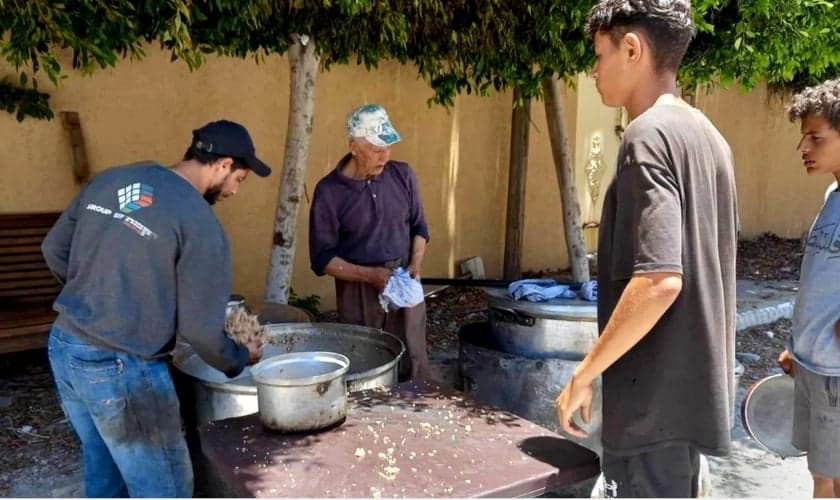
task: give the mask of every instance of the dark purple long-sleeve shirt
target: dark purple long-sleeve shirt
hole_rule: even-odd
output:
[[[428,240],[429,235],[418,190],[416,177],[408,164],[396,161],[389,161],[381,174],[368,180],[356,180],[342,174],[341,170],[351,158],[349,154],[341,159],[333,171],[319,181],[315,189],[310,212],[309,241],[311,267],[317,275],[322,276],[326,266],[332,258],[337,257],[359,265],[377,265],[400,258],[408,259],[413,238],[417,234]]]

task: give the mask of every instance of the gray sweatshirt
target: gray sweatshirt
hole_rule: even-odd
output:
[[[231,377],[240,373],[247,362],[248,350],[228,338],[224,331],[225,308],[231,289],[231,265],[227,238],[209,205],[192,185],[172,171],[158,164],[142,163],[108,170],[95,177],[69,205],[43,241],[42,248],[46,263],[64,286],[53,307],[59,314],[55,325],[60,329],[101,346],[147,358],[162,357],[173,349],[176,331],[208,363]]]

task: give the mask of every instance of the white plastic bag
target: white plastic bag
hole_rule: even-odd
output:
[[[394,270],[385,287],[379,295],[379,301],[383,311],[395,310],[401,308],[408,308],[413,307],[424,301],[424,295],[421,283],[410,276],[406,269],[399,267]]]

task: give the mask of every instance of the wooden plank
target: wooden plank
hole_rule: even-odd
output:
[[[0,332],[0,353],[10,353],[42,348],[46,347],[51,324],[45,325],[38,330],[29,333],[7,336],[3,335],[7,332]]]
[[[3,303],[5,308],[43,306],[49,309],[59,293],[54,294],[50,294],[37,296],[21,296],[4,299]]]
[[[44,321],[37,324],[24,325],[7,328],[0,330],[0,339],[7,339],[11,337],[35,334],[42,333],[49,330],[54,319],[53,317],[52,320]]]
[[[0,298],[6,297],[31,296],[55,296],[61,291],[61,286],[56,283],[55,286],[49,286],[29,288],[20,288],[12,290],[4,290],[0,289]]]
[[[14,265],[20,263],[32,263],[43,262],[43,257],[40,253],[38,254],[31,253],[29,254],[22,254],[6,255],[0,254],[0,266],[8,264]]]
[[[0,228],[0,237],[33,236],[39,236],[44,237],[52,226],[43,226],[41,227],[18,227]]]
[[[46,234],[20,235],[6,235],[0,234],[0,247],[30,245],[37,245],[39,248]]]
[[[52,227],[60,216],[60,212],[46,212],[44,213],[12,214],[0,214],[0,229],[11,229],[25,227],[31,228],[36,227]]]
[[[50,305],[62,288],[48,269],[41,253],[41,241],[60,216],[58,212],[22,214],[0,214],[0,300],[0,354],[44,347],[50,327],[56,316]]]
[[[63,124],[69,135],[71,144],[73,159],[73,172],[75,180],[79,185],[83,185],[89,180],[90,174],[86,151],[86,148],[79,116],[77,112],[69,111],[62,111],[60,114]]]
[[[26,291],[35,288],[58,285],[58,283],[54,277],[50,276],[49,277],[33,279],[33,278],[10,280],[0,280],[0,291],[13,291],[18,290],[26,293]]]
[[[36,308],[26,309],[25,307],[14,311],[0,311],[0,332],[5,331],[18,331],[17,328],[28,327],[48,324],[54,321],[57,313],[51,309],[49,305],[40,305]]]
[[[42,256],[40,244],[36,245],[26,245],[4,246],[0,246],[0,255],[6,255],[29,254],[34,254]]]
[[[3,264],[0,264],[0,273],[7,273],[32,270],[49,270],[46,264],[43,260],[37,261],[33,261],[29,262],[15,262]]]
[[[0,269],[0,282],[13,281],[19,280],[34,279],[53,277],[53,274],[45,265],[35,269],[10,270]]]

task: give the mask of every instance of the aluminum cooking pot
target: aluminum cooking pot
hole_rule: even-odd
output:
[[[336,352],[347,356],[351,364],[345,378],[349,392],[397,384],[398,364],[405,351],[403,343],[394,335],[370,327],[332,323],[289,323],[283,324],[267,325],[267,341],[263,348],[263,360],[276,355],[294,352],[317,351]],[[181,396],[182,403],[189,406],[194,416],[185,423],[191,428],[213,421],[258,412],[257,390],[249,366],[237,377],[230,379],[203,361],[188,344],[180,343],[173,354],[173,363],[185,377],[184,383],[185,391]]]
[[[517,301],[510,297],[506,289],[486,288],[484,293],[488,303],[490,335],[494,345],[491,347],[506,353],[522,356],[534,359],[551,358],[573,360],[581,360],[597,340],[597,303],[576,299],[557,299],[541,302]]]
[[[350,365],[349,358],[340,354],[325,352],[298,352],[271,357],[259,362],[250,369],[257,386],[259,414],[261,422],[269,429],[281,432],[299,432],[319,430],[331,426],[346,417],[347,395],[344,377]]]

